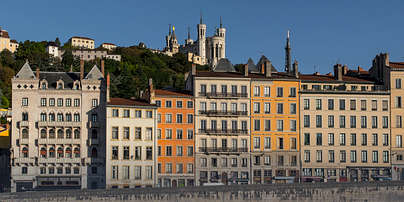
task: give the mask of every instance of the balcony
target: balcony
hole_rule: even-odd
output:
[[[17,125],[19,128],[22,127],[29,127],[29,122],[27,121],[19,121],[17,124]]]
[[[38,127],[81,127],[82,122],[51,122],[43,121],[39,121],[38,123]]]
[[[216,135],[246,135],[248,134],[248,130],[238,129],[221,129],[223,130],[215,129],[199,129],[199,134]]]
[[[199,147],[199,152],[210,153],[237,153],[248,152],[248,148],[240,148],[222,147]]]
[[[205,92],[201,92],[200,91],[199,96],[205,96],[209,98],[227,98],[232,99],[243,98],[247,98],[248,96],[248,94],[246,93],[219,93]]]
[[[56,139],[49,139],[51,138],[45,139],[41,138],[39,139],[38,140],[38,144],[81,144],[81,139],[60,139],[54,138]]]
[[[19,143],[22,144],[29,144],[30,142],[28,138],[21,138],[20,140],[19,138]]]
[[[22,158],[15,158],[13,159],[13,163],[18,164],[33,164],[35,163],[35,159],[33,158],[26,158],[20,157]]]
[[[199,114],[209,116],[228,116],[232,117],[237,116],[247,116],[248,114],[248,112],[246,111],[229,111],[211,110],[199,110]]]
[[[77,164],[81,163],[81,158],[69,158],[65,157],[67,158],[39,158],[38,161],[40,163],[72,163]]]

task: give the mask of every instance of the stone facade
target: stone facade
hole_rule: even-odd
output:
[[[22,190],[60,188],[103,188],[105,184],[105,149],[103,144],[105,135],[105,94],[106,90],[103,75],[95,65],[89,73],[84,74],[84,63],[81,63],[81,72],[66,73],[62,72],[40,72],[38,69],[34,75],[27,61],[22,68],[12,80],[12,96],[13,100],[11,154],[11,188],[13,192]]]
[[[93,49],[95,48],[95,44],[93,39],[85,37],[76,36],[69,38],[69,43],[70,43],[72,47],[88,49]]]
[[[13,53],[16,51],[19,45],[19,43],[15,40],[11,39],[10,41],[9,33],[5,30],[2,30],[1,26],[0,28],[0,52],[6,49]]]

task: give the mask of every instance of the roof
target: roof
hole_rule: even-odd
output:
[[[100,45],[105,45],[103,44],[107,45],[111,45],[116,46],[115,44],[111,43],[103,43]]]
[[[390,67],[395,68],[404,68],[404,62],[390,62],[389,65]]]
[[[96,65],[95,64],[85,78],[86,79],[93,79],[98,80],[104,78],[104,76]]]
[[[156,89],[155,91],[155,95],[158,96],[176,97],[192,97],[192,94],[190,92],[186,91],[173,90],[169,89],[171,90],[161,89]]]
[[[28,59],[20,70],[16,75],[15,78],[20,79],[34,79],[36,78],[29,64]]]
[[[14,39],[10,40],[11,43],[18,43],[18,41]]]
[[[73,87],[74,81],[79,80],[80,80],[80,73],[78,72],[40,72],[40,80],[45,79],[48,83],[48,88],[51,89],[56,89],[57,83],[57,82],[59,79],[63,81],[65,89],[72,89]]]
[[[7,31],[5,30],[0,30],[0,37],[7,38],[9,38],[9,35]]]
[[[59,47],[55,42],[51,41],[52,42],[48,42],[47,46],[50,46]]]
[[[283,80],[281,79],[293,80],[297,80],[294,75],[288,74],[284,72],[273,72],[275,73],[271,73],[271,77],[267,78],[265,75],[265,74],[256,73],[252,73],[247,77],[254,79],[268,79],[272,80],[277,79]]]
[[[120,106],[134,106],[134,107],[138,106],[143,107],[156,107],[156,105],[155,104],[151,104],[145,100],[138,99],[134,99],[116,98],[110,98],[110,102],[107,103],[107,105]]]
[[[256,66],[251,58],[249,58],[247,63],[248,71],[252,73],[258,73],[260,72],[257,66]]]
[[[258,71],[262,65],[263,63],[264,65],[266,61],[270,62],[270,61],[266,56],[262,55],[259,61],[256,66],[257,66]],[[278,72],[274,66],[273,66],[271,62],[272,69],[271,67],[271,71],[274,72]]]
[[[87,37],[76,36],[72,36],[74,37],[71,37],[71,39],[74,38],[76,38],[88,40],[95,40]]]
[[[238,72],[221,72],[203,71],[197,71],[196,77],[219,77],[236,78],[247,78],[249,77],[245,77],[244,74],[242,74]]]
[[[339,81],[333,76],[329,74],[325,75],[304,74],[303,75],[302,73],[299,77],[300,80],[305,81],[325,82],[342,82],[340,81]],[[342,77],[342,81],[347,82],[360,82],[365,83],[374,82],[373,80],[365,78],[361,78],[350,76],[343,75]]]
[[[214,72],[234,72],[236,71],[232,64],[231,63],[227,58],[221,58],[218,62],[218,63],[213,69]]]

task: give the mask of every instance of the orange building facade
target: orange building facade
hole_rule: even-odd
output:
[[[194,186],[194,160],[194,103],[192,95],[187,93],[168,90],[154,90],[154,96],[152,96],[152,101],[158,105],[157,119],[157,184],[161,187],[175,187]]]

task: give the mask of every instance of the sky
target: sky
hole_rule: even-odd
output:
[[[105,42],[114,43],[120,46],[131,46],[144,42],[148,48],[163,49],[169,24],[174,24],[178,41],[183,44],[187,34],[187,27],[191,26],[191,38],[196,39],[197,35],[196,26],[199,22],[200,14],[202,12],[204,22],[207,26],[207,35],[211,36],[219,25],[220,15],[223,19],[223,24],[226,29],[226,56],[234,64],[246,63],[250,56],[256,63],[262,54],[270,59],[279,72],[283,70],[285,61],[285,46],[287,30],[291,30],[292,59],[299,61],[299,70],[304,73],[312,73],[316,71],[323,73],[332,72],[333,65],[337,63],[346,64],[350,68],[362,67],[368,69],[371,65],[372,60],[378,53],[389,52],[391,61],[404,61],[404,1],[400,0],[327,0],[206,0],[202,1],[186,0],[150,0],[146,1],[136,0],[70,0],[66,1],[44,0],[1,0],[0,26],[8,31],[11,38],[20,41],[52,41],[58,36],[63,44],[72,36],[85,36],[95,39],[96,47]]]

